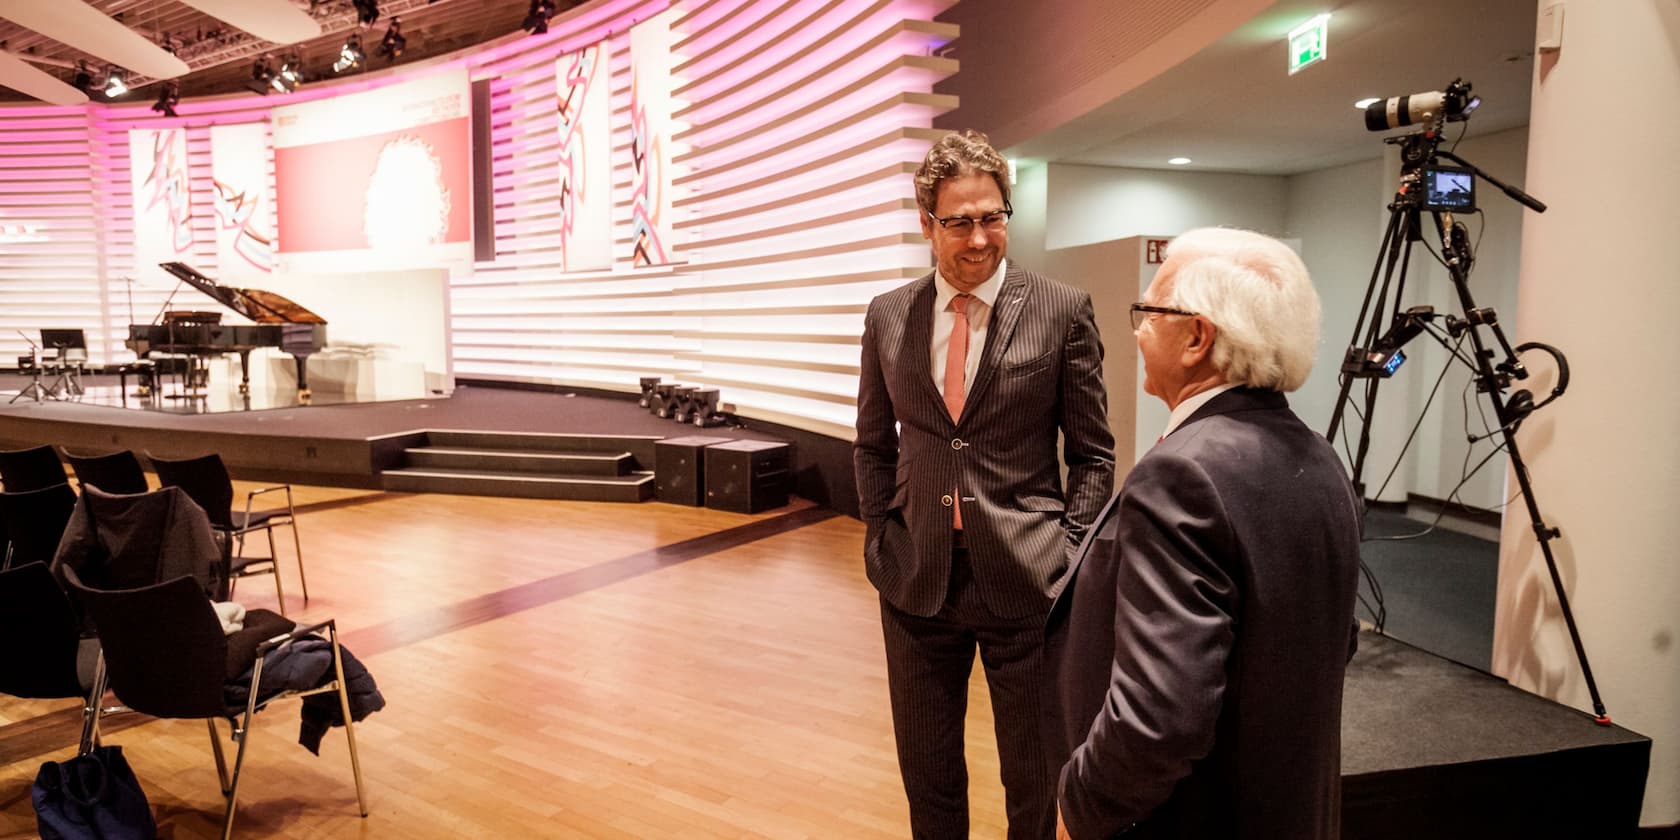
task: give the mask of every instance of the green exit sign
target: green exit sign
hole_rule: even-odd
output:
[[[1289,73],[1292,75],[1306,67],[1325,59],[1327,55],[1328,25],[1330,15],[1327,13],[1316,16],[1290,31],[1288,35],[1289,65]]]

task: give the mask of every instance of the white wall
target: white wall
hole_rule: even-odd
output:
[[[1674,255],[1680,162],[1673,149],[1680,132],[1680,3],[1569,3],[1561,51],[1536,57],[1526,177],[1535,195],[1552,207],[1545,214],[1523,213],[1521,292],[1512,339],[1553,343],[1568,355],[1572,380],[1567,394],[1524,424],[1517,435],[1544,519],[1563,534],[1553,545],[1557,570],[1566,590],[1607,711],[1617,723],[1653,739],[1641,823],[1671,837],[1680,816],[1680,572],[1670,523],[1680,491],[1680,440],[1674,433],[1680,401],[1672,369],[1674,314],[1680,310]],[[1589,695],[1528,517],[1515,509],[1503,524],[1492,666],[1515,685],[1586,710]]]
[[[1219,225],[1240,227],[1275,235],[1281,232],[1286,210],[1286,183],[1283,177],[1172,170],[1152,170],[1051,163],[1049,170],[1046,248],[1063,248],[1136,236],[1171,236],[1196,227]]]
[[[395,346],[390,355],[398,360],[423,362],[428,389],[447,391],[454,390],[448,348],[448,271],[440,269],[334,274],[276,274],[265,287],[300,302],[327,321],[328,348],[335,343],[386,344]]]

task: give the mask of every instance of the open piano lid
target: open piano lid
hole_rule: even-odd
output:
[[[160,263],[161,268],[243,316],[257,323],[327,323],[322,317],[276,293],[258,289],[243,289],[220,285],[188,265],[178,262]]]

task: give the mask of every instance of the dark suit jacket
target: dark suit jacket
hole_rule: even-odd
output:
[[[1340,711],[1357,572],[1361,507],[1343,467],[1325,440],[1298,421],[1279,392],[1240,388],[1219,394],[1140,460],[1093,528],[1048,619],[1050,657],[1058,671],[1064,742],[1071,755],[1061,773],[1059,802],[1073,838],[1107,838],[1137,823],[1127,837],[1333,839],[1339,836]]]
[[[975,580],[990,611],[1003,618],[1043,614],[1086,528],[1112,491],[1113,457],[1101,371],[1102,350],[1089,294],[1009,264],[991,318],[979,368],[965,398],[961,422],[953,422],[934,383],[930,354],[935,286],[932,273],[871,301],[863,335],[854,463],[862,517],[867,524],[865,555],[868,577],[889,603],[908,613],[925,616],[936,614],[945,598],[951,560],[952,489],[961,485],[964,527]],[[1063,436],[1068,485],[1064,493],[1057,450],[1058,432]]]

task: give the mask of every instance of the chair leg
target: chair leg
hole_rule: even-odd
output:
[[[348,702],[347,683],[344,674],[341,652],[335,623],[329,629],[332,645],[337,692],[339,699],[348,743],[360,813],[365,818],[369,812],[366,801],[354,732],[354,724]]]
[[[305,605],[310,601],[304,567],[300,538],[294,515],[287,524],[293,535],[294,541],[294,548]]]
[[[96,661],[93,683],[89,695],[85,698],[83,713],[83,727],[79,744],[78,755],[84,755],[89,753],[100,744],[99,727],[100,707],[107,685],[107,676],[104,665],[102,649]]]
[[[256,709],[260,681],[263,665],[263,657],[259,656],[254,664],[246,708],[241,723],[238,749],[236,753],[231,784],[226,792],[227,805],[222,836],[223,840],[230,840],[235,815],[237,794],[244,760],[252,733],[251,725]]]
[[[218,772],[218,779],[222,794],[226,797],[229,793],[231,786],[224,754],[218,731],[215,724],[215,718],[206,718],[207,725]]]
[[[285,615],[285,604],[279,569],[279,563],[272,528],[265,528],[265,534],[270,548],[269,555],[273,575],[275,580],[277,596],[281,603],[281,614]]]

